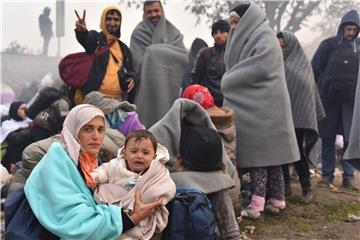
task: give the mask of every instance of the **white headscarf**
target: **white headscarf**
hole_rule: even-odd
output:
[[[69,113],[65,119],[63,124],[63,128],[61,133],[64,145],[75,164],[78,165],[79,154],[81,146],[78,138],[78,134],[81,128],[92,120],[94,117],[99,116],[103,117],[105,122],[104,113],[100,109],[92,105],[86,104],[81,104],[74,107]]]

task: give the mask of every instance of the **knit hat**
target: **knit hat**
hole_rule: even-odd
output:
[[[23,120],[18,114],[18,110],[23,103],[24,105],[24,102],[22,101],[15,101],[11,103],[9,110],[9,116],[13,119],[17,121],[21,121]]]
[[[186,98],[194,101],[198,103],[205,109],[207,109],[215,106],[213,97],[212,96],[208,89],[208,88],[205,87],[197,84],[193,84],[193,85],[188,86],[184,91],[182,95],[183,98]]]
[[[182,165],[189,170],[205,172],[215,171],[222,170],[223,168],[222,156],[223,152],[221,138],[217,131],[208,127],[194,126],[184,126],[184,124],[181,128],[180,149],[180,153],[182,161]]]
[[[249,7],[250,5],[250,3],[242,3],[244,4],[240,4],[233,8],[231,11],[235,11],[241,18],[243,16]]]
[[[229,32],[230,30],[230,25],[227,21],[223,20],[219,20],[213,23],[212,28],[211,35],[213,35],[216,30],[221,30],[225,32]]]

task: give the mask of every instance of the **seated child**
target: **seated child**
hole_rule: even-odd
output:
[[[211,121],[212,121],[221,137],[224,147],[226,153],[235,166],[238,166],[238,161],[236,158],[236,133],[235,118],[235,114],[233,110],[227,107],[217,107],[214,102],[214,100],[209,90],[205,87],[197,84],[193,84],[188,86],[184,91],[182,95],[183,98],[186,98],[196,102],[204,108],[210,117]],[[242,174],[244,173],[244,169],[237,168],[239,177],[233,176],[236,184],[235,188],[230,190],[234,207],[236,211],[236,215],[239,216],[241,211],[241,205],[238,197],[240,193],[240,182],[242,182]]]
[[[189,171],[206,172],[217,172],[225,176],[227,174],[225,165],[222,160],[223,150],[220,134],[215,130],[208,127],[198,126],[192,126],[182,125],[181,129],[180,146],[180,154],[174,162],[174,172],[185,172]],[[206,194],[207,196],[214,206],[213,211],[218,230],[216,234],[219,239],[240,239],[240,231],[229,193],[229,189],[223,189],[218,191]],[[217,182],[217,179],[212,180]]]
[[[197,84],[194,84],[187,87],[184,91],[182,97],[195,101],[199,104],[206,110],[215,126],[221,136],[223,144],[224,144],[225,150],[228,155],[230,159],[236,167],[236,129],[234,121],[235,117],[235,114],[233,110],[227,107],[222,107],[220,108],[215,105],[214,100],[209,90],[205,87]]]
[[[120,239],[150,239],[154,233],[162,232],[166,226],[168,221],[168,211],[165,206],[175,195],[176,187],[169,173],[164,164],[170,159],[169,154],[167,149],[158,143],[152,133],[146,130],[136,130],[128,135],[125,140],[124,147],[119,149],[117,158],[96,168],[91,174],[94,180],[99,186],[94,192],[94,198],[98,203],[119,204],[130,216],[134,207],[135,199],[135,194],[138,190],[141,195],[141,202],[146,203],[153,202],[162,196],[163,202],[163,206],[157,208],[151,217],[142,221],[136,226],[120,236]]]

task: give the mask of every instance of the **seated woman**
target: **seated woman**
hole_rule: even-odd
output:
[[[168,149],[170,156],[170,160],[167,164],[171,177],[174,181],[177,188],[197,189],[207,195],[214,207],[214,215],[219,232],[217,234],[220,239],[240,239],[240,230],[235,215],[230,196],[228,190],[235,186],[232,177],[236,169],[226,153],[224,149],[220,138],[209,116],[203,107],[191,100],[181,98],[176,100],[171,108],[166,115],[148,130],[154,134],[159,143],[163,144]],[[208,153],[210,147],[203,144],[201,149],[196,149],[198,146],[191,145],[191,136],[188,138],[184,138],[184,131],[190,134],[193,128],[188,131],[184,129],[188,127],[195,127],[193,131],[196,131],[196,127],[200,128],[213,129],[212,136],[207,136],[210,140],[217,136],[216,150],[222,153],[216,156],[215,160],[216,164],[215,168],[206,163],[208,156],[214,157]],[[198,169],[191,166],[184,164],[184,152],[186,151],[193,153],[198,157],[191,158],[200,165]],[[179,169],[175,159],[180,155],[184,169]],[[203,153],[200,157],[199,152]],[[223,166],[226,166],[223,172]]]
[[[91,105],[83,104],[75,107],[70,111],[64,122],[61,141],[53,143],[44,157],[35,167],[25,185],[24,190],[28,201],[36,217],[43,226],[52,233],[63,239],[116,239],[122,232],[130,229],[142,220],[151,216],[157,206],[162,205],[162,198],[148,204],[142,204],[138,191],[135,196],[134,210],[131,215],[126,214],[121,207],[113,205],[97,205],[92,197],[92,191],[96,185],[91,177],[90,172],[97,167],[97,157],[104,139],[105,131],[105,120],[103,111]]]
[[[106,203],[120,205],[128,214],[133,211],[135,191],[140,191],[144,202],[149,202],[162,196],[163,198],[163,205],[156,208],[152,216],[144,220],[137,226],[123,234],[120,239],[149,239],[153,237],[154,233],[161,233],[167,225],[169,213],[165,206],[175,195],[176,187],[169,173],[164,164],[169,160],[169,154],[166,148],[158,143],[150,131],[142,130],[137,130],[128,135],[125,141],[124,147],[118,151],[118,157],[96,168],[91,174],[96,183],[100,184],[94,195],[94,199],[99,203]]]

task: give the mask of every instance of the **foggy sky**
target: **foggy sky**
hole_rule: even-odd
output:
[[[9,46],[10,42],[15,40],[21,45],[33,50],[35,54],[40,53],[42,46],[42,40],[38,25],[38,18],[44,7],[48,6],[52,9],[50,17],[53,22],[53,30],[56,34],[56,1],[33,1],[1,0],[1,26],[2,30],[0,47],[2,51]],[[142,19],[142,9],[129,9],[123,4],[119,5],[119,1],[65,1],[65,37],[61,38],[61,55],[65,55],[74,52],[83,51],[82,47],[76,42],[74,31],[76,17],[74,13],[75,8],[81,15],[84,8],[86,10],[86,22],[89,30],[99,30],[99,21],[102,10],[108,5],[118,5],[121,9],[123,15],[121,40],[129,45],[131,32]],[[200,25],[195,26],[196,21],[195,16],[184,10],[186,3],[182,0],[167,0],[164,6],[165,15],[184,35],[184,42],[186,47],[190,48],[192,41],[197,37],[204,39],[210,46],[214,44],[210,32],[210,27],[203,21]],[[302,43],[310,42],[314,39],[315,35],[311,34],[310,30],[302,29],[297,35]],[[57,51],[57,37],[51,39],[49,50],[49,55],[55,55]]]

